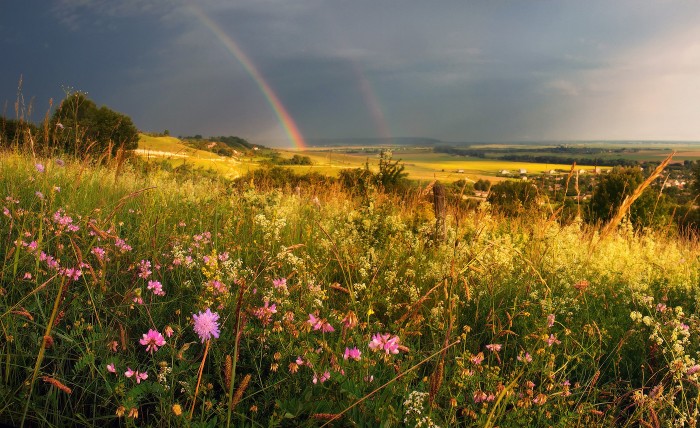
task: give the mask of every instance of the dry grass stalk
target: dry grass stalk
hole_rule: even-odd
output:
[[[313,419],[322,420],[335,420],[338,415],[339,414],[325,413],[317,413],[313,415],[312,416]]]
[[[604,228],[601,233],[600,237],[600,241],[604,240],[619,224],[623,217],[628,213],[630,208],[634,201],[640,197],[645,189],[658,177],[665,167],[669,164],[676,152],[674,150],[652,173],[649,177],[636,188],[633,193],[624,199],[616,214]]]
[[[244,393],[248,386],[251,379],[251,374],[246,374],[245,376],[236,390],[231,403],[232,408],[235,408],[241,400]]]
[[[68,387],[57,379],[47,376],[42,376],[42,380],[45,382],[50,384],[56,387],[67,394],[71,394],[72,393],[72,389]]]
[[[232,377],[232,359],[231,355],[226,355],[224,370],[224,374],[225,384],[226,388],[229,389],[231,385]]]

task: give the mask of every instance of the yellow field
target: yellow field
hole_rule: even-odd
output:
[[[537,174],[552,170],[569,171],[572,165],[560,164],[545,164],[503,161],[453,156],[448,154],[436,153],[423,149],[400,148],[394,151],[393,159],[401,159],[410,179],[424,181],[440,180],[446,182],[450,182],[463,179],[473,182],[483,177],[495,182],[506,178],[496,176],[501,170],[509,170],[515,178],[520,175],[519,170],[524,169],[530,174]],[[165,159],[175,167],[186,163],[194,166],[216,171],[229,178],[235,178],[260,167],[259,162],[265,159],[259,153],[254,157],[245,157],[236,158],[222,157],[210,152],[190,148],[175,137],[155,137],[141,134],[137,154],[150,159]],[[367,162],[372,170],[378,169],[378,153],[343,153],[327,150],[314,149],[300,152],[286,150],[277,150],[282,158],[290,158],[295,154],[311,157],[313,165],[295,166],[286,166],[298,173],[318,172],[325,175],[337,177],[341,169],[362,168]],[[592,171],[594,166],[577,166],[577,168]]]

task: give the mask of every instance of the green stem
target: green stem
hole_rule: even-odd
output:
[[[25,422],[29,407],[34,384],[37,378],[44,356],[47,343],[46,338],[50,336],[56,316],[57,315],[61,300],[63,288],[66,278],[63,276],[58,290],[51,315],[46,327],[44,335],[42,339],[41,344],[35,365],[31,381],[29,387],[29,391],[26,400],[21,423],[20,428],[24,427]]]

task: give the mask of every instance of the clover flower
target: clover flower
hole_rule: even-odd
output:
[[[137,384],[140,384],[141,380],[145,380],[148,378],[148,374],[144,372],[142,373],[138,371],[135,371],[127,367],[127,371],[123,374],[128,378],[134,377],[136,381]]]
[[[160,334],[157,330],[149,329],[148,333],[144,334],[142,338],[139,342],[143,345],[146,346],[146,350],[152,354],[154,352],[158,350],[158,348],[162,346],[166,343],[161,333]]]
[[[270,305],[268,300],[264,301],[264,306],[257,308],[253,311],[254,316],[255,316],[262,321],[263,325],[268,325],[270,322],[273,314],[277,313],[276,304]]]
[[[344,359],[346,360],[351,359],[356,361],[360,361],[361,357],[361,352],[357,347],[349,348],[346,347],[345,350],[344,355]]]
[[[312,314],[309,314],[309,319],[307,322],[312,326],[314,330],[320,330],[325,333],[326,332],[332,332],[336,330],[325,320],[318,318]]]
[[[500,344],[489,344],[485,346],[488,350],[495,353],[500,351],[502,349],[502,345]]]
[[[398,336],[393,336],[388,333],[381,334],[377,333],[372,336],[372,339],[369,344],[369,348],[376,352],[382,351],[382,350],[386,352],[386,354],[399,354],[399,342],[400,340]]]
[[[158,296],[165,296],[165,293],[162,288],[162,284],[158,281],[149,280],[147,288],[150,290],[152,290],[153,294],[154,294]]]
[[[213,337],[218,339],[220,332],[218,322],[219,316],[217,312],[213,312],[209,308],[204,312],[200,312],[197,314],[193,314],[194,325],[194,329],[203,343]]]

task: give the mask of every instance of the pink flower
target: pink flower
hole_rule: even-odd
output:
[[[555,320],[555,316],[554,314],[550,314],[547,316],[547,320],[548,326],[549,328],[553,327]]]
[[[106,254],[104,249],[103,249],[99,247],[94,247],[91,251],[97,258],[98,260],[102,260],[104,259]]]
[[[269,305],[269,301],[266,300],[263,306],[255,309],[253,312],[254,316],[255,316],[262,321],[263,325],[266,325],[270,323],[273,314],[277,313],[276,308],[276,304]]]
[[[144,334],[141,340],[140,339],[140,344],[146,346],[148,351],[152,353],[158,350],[158,348],[162,346],[166,343],[162,335],[157,330],[149,329],[148,333]]]
[[[656,311],[664,313],[667,307],[666,305],[662,303],[658,303],[656,307]]]
[[[482,352],[479,352],[478,354],[472,357],[471,357],[470,361],[474,364],[476,365],[480,365],[483,361],[484,360],[484,356]]]
[[[146,279],[151,276],[152,272],[150,269],[151,267],[151,262],[147,260],[141,260],[139,266],[139,272],[138,276],[141,278]]]
[[[527,352],[525,352],[525,353],[518,356],[517,359],[519,361],[523,361],[527,363],[528,363],[532,362],[532,358],[530,354]]]
[[[296,362],[297,365],[301,366],[305,364],[303,359],[299,356],[298,356],[295,362]]]
[[[554,334],[550,334],[549,339],[548,337],[547,342],[548,346],[552,346],[554,344],[560,344],[561,342],[562,341],[558,340]]]
[[[112,373],[116,373],[116,369],[114,364],[108,364],[106,367],[109,372]]]
[[[312,382],[315,384],[319,382],[320,380],[320,383],[323,383],[329,379],[330,379],[330,373],[327,371],[323,373],[319,379],[315,373],[312,380]]]
[[[162,288],[162,284],[158,281],[149,280],[147,288],[150,290],[152,290],[153,294],[154,294],[158,296],[165,296],[165,293]]]
[[[324,319],[317,318],[314,314],[309,314],[309,319],[307,322],[312,326],[314,330],[320,330],[325,333],[326,332],[333,332],[334,328]]]
[[[164,330],[166,337],[171,338],[174,332],[174,331],[171,326],[168,325]]]
[[[272,281],[274,287],[278,289],[285,289],[286,291],[286,282],[287,282],[286,278],[277,278]]]
[[[194,326],[194,330],[199,336],[203,344],[207,340],[211,339],[211,337],[218,338],[220,333],[218,322],[219,316],[217,312],[213,312],[209,308],[204,312],[200,312],[197,314],[193,314]]]
[[[352,349],[346,347],[344,354],[344,359],[346,360],[351,359],[356,361],[360,361],[361,357],[361,352],[357,347],[353,347]]]
[[[399,350],[399,342],[400,340],[398,336],[393,336],[388,333],[381,334],[377,333],[372,336],[372,339],[369,344],[369,348],[376,352],[384,350],[388,354],[398,354]]]
[[[140,384],[141,380],[145,380],[148,378],[148,374],[144,372],[145,373],[141,373],[137,371],[133,371],[132,369],[128,368],[127,367],[127,371],[123,374],[128,378],[135,377],[136,383]]]
[[[500,344],[488,344],[490,345],[486,345],[486,347],[489,351],[494,352],[498,352],[502,349],[502,345]]]
[[[46,170],[45,169],[43,165],[44,164],[38,163],[34,165],[36,166],[35,167],[37,171],[37,172],[42,173]]]

